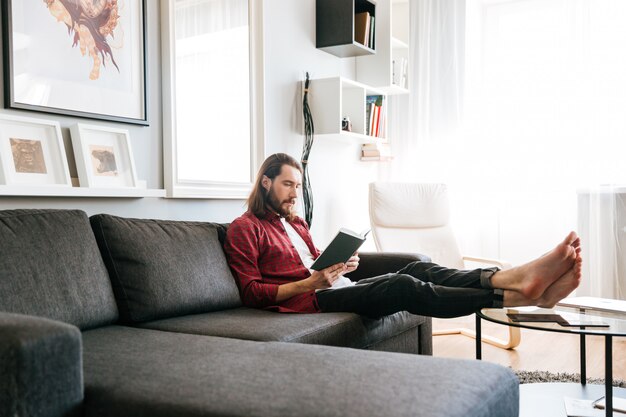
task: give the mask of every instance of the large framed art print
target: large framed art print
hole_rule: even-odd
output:
[[[143,0],[2,0],[5,97],[5,107],[121,122],[147,125],[145,26],[145,5]]]

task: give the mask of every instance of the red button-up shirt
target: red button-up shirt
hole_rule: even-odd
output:
[[[282,312],[314,313],[320,311],[314,291],[299,294],[281,302],[275,301],[279,285],[304,279],[310,276],[309,270],[304,266],[300,257],[277,214],[269,213],[262,219],[248,211],[231,223],[228,229],[224,247],[228,262],[236,278],[243,304],[250,307],[259,308]],[[318,258],[320,251],[315,247],[305,221],[297,216],[290,224],[303,239],[314,258]]]

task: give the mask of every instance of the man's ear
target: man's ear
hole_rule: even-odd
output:
[[[268,191],[270,190],[271,186],[271,181],[268,176],[263,175],[263,177],[261,183],[264,188]]]

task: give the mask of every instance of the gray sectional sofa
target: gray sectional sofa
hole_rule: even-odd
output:
[[[90,218],[80,210],[0,210],[0,416],[431,416],[516,416],[518,412],[518,382],[511,370],[484,362],[431,358],[431,319],[402,312],[376,320],[349,314],[282,314],[243,307],[221,246],[227,225],[210,223],[131,219],[99,214]],[[353,280],[398,269],[419,255],[395,254],[363,254],[361,267],[350,276]]]

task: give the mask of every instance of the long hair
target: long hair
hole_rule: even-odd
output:
[[[257,217],[261,218],[265,216],[267,212],[267,201],[268,191],[263,187],[262,182],[263,176],[267,176],[272,181],[280,174],[283,166],[286,165],[293,167],[299,170],[302,175],[303,169],[299,162],[292,157],[284,153],[276,153],[268,157],[261,166],[257,174],[253,188],[247,200],[248,209]],[[286,219],[292,221],[293,215]]]

